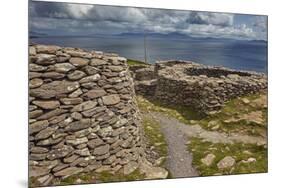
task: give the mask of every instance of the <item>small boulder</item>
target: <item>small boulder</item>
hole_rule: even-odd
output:
[[[207,166],[210,166],[213,162],[216,156],[213,154],[209,154],[207,155],[203,158],[201,160],[202,163]]]
[[[217,163],[217,167],[220,169],[222,169],[231,168],[235,163],[236,162],[234,158],[230,156],[227,156],[225,157]]]

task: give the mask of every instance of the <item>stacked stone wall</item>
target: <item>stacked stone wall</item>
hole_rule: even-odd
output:
[[[113,54],[107,54],[95,51],[90,52],[75,48],[64,48],[56,46],[34,45],[29,46],[29,176],[39,181],[40,185],[49,185],[58,180],[78,173],[94,171],[98,172],[107,171],[115,172],[121,170],[126,174],[133,168],[137,167],[142,154],[142,140],[139,117],[135,99],[133,80],[129,72],[126,59]]]
[[[267,77],[261,73],[233,70],[221,67],[211,67],[187,61],[162,61],[150,66],[154,66],[154,79],[150,80],[144,79],[135,81],[137,93],[146,96],[168,103],[189,106],[197,110],[203,114],[206,114],[218,111],[223,106],[225,102],[233,98],[249,94],[253,94],[267,89]],[[142,72],[148,70],[148,68],[142,70],[138,70],[138,72]]]

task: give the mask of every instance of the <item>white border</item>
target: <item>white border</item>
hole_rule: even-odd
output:
[[[192,178],[172,180],[152,181],[145,181],[121,183],[110,183],[94,185],[74,186],[73,187],[123,188],[128,186],[137,188],[150,187],[205,187],[227,188],[248,187],[263,188],[271,185],[281,185],[279,180],[281,165],[280,143],[281,132],[279,123],[280,109],[279,107],[281,94],[280,91],[280,73],[281,69],[280,54],[281,44],[280,36],[281,32],[280,25],[280,7],[277,0],[174,0],[170,1],[166,0],[106,0],[64,0],[70,2],[88,3],[113,5],[147,7],[177,9],[211,11],[241,13],[258,14],[264,14],[269,15],[269,67],[268,71],[269,75],[269,173],[265,174],[242,175],[198,178]],[[1,55],[0,62],[1,66],[0,71],[1,100],[0,107],[1,111],[0,126],[1,149],[0,158],[1,166],[0,170],[1,176],[1,183],[0,187],[27,187],[27,116],[27,99],[28,95],[27,90],[27,24],[28,12],[27,1],[19,0],[11,0],[1,2],[1,41]]]

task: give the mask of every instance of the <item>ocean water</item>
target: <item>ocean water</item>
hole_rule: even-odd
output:
[[[147,59],[149,63],[155,63],[156,60],[168,60],[173,59],[184,60],[188,60],[207,65],[222,66],[234,69],[260,72],[267,73],[267,43],[263,41],[249,41],[222,39],[214,39],[184,38],[162,37],[146,36]],[[68,47],[76,47],[91,50],[97,50],[107,52],[113,52],[125,57],[128,58],[144,61],[144,38],[139,36],[99,36],[97,37],[46,37],[30,38],[31,42],[43,44],[50,44]]]

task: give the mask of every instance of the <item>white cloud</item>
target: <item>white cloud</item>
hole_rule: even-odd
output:
[[[242,39],[265,39],[267,34],[266,29],[267,26],[265,17],[255,17],[253,23],[247,25],[243,24],[238,25],[234,25],[235,14],[188,11],[178,11],[155,9],[148,9],[125,7],[90,5],[72,4],[60,3],[32,2],[30,7],[31,17],[31,27],[37,29],[55,29],[68,31],[69,30],[82,33],[107,33],[130,32],[143,32],[143,30],[162,33],[177,32],[200,37],[222,37]],[[48,23],[41,21],[44,19],[48,19]]]
[[[82,18],[88,15],[88,14],[93,7],[94,9],[94,5],[90,5],[78,4],[67,4],[66,8],[69,13],[75,18]]]

